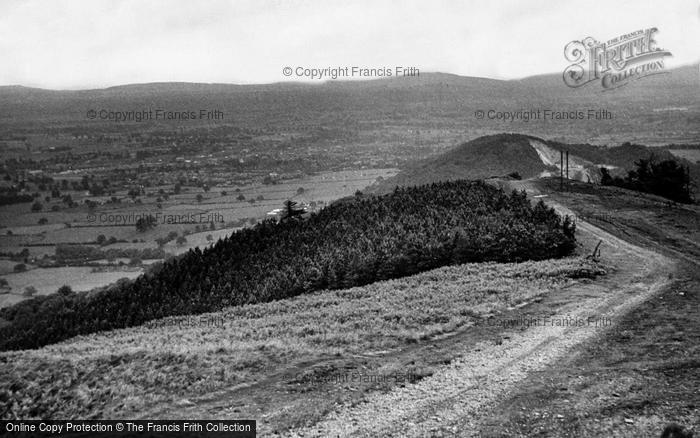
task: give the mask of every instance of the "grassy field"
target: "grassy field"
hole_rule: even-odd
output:
[[[112,283],[123,277],[134,278],[142,273],[142,269],[133,267],[118,269],[112,271],[94,272],[92,267],[58,267],[56,268],[38,268],[19,273],[7,274],[3,276],[8,282],[14,293],[22,293],[26,287],[31,286],[36,287],[38,296],[53,293],[62,285],[70,285],[74,291],[85,291]]]
[[[179,245],[175,242],[171,241],[164,245],[164,249],[167,253],[177,255],[181,254],[191,249],[198,247],[202,249],[230,235],[241,228],[229,228],[227,229],[223,229],[211,231],[206,231],[189,235],[186,237],[187,241],[183,244]],[[212,239],[211,241],[207,240],[207,236],[211,235]]]
[[[0,260],[0,275],[4,275],[13,272],[14,266],[18,263],[10,260]]]
[[[187,318],[166,318],[144,326],[81,337],[41,349],[0,354],[0,417],[5,418],[124,418],[142,414],[148,406],[176,406],[189,398],[205,395],[218,390],[259,382],[281,370],[324,358],[382,354],[452,333],[496,312],[533,300],[549,291],[604,273],[600,267],[583,259],[567,259],[511,264],[469,264],[442,268],[401,279],[376,283],[364,287],[314,293],[276,302],[231,308],[222,312]],[[288,376],[292,382],[300,376]],[[412,370],[419,376],[422,370]]]

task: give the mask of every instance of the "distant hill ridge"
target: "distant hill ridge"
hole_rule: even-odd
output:
[[[505,131],[518,132],[575,142],[603,144],[617,137],[656,146],[672,143],[697,143],[700,133],[697,122],[700,112],[697,64],[669,70],[667,74],[655,75],[607,93],[596,83],[576,89],[565,86],[559,74],[543,75],[517,80],[504,80],[424,72],[415,77],[396,77],[366,80],[342,80],[319,82],[286,82],[244,85],[213,83],[154,83],[123,85],[103,89],[58,91],[14,86],[0,87],[0,135],[8,136],[20,130],[35,131],[40,128],[100,129],[104,132],[129,131],[134,123],[141,129],[156,126],[184,127],[213,126],[209,120],[193,120],[184,125],[177,121],[155,120],[117,124],[100,118],[93,120],[86,117],[87,110],[138,111],[161,108],[170,111],[198,111],[202,109],[218,109],[226,115],[215,126],[231,125],[297,136],[315,129],[338,129],[350,135],[362,131],[376,136],[397,128],[403,138],[397,141],[413,142],[413,137],[405,134],[408,130],[420,130],[425,138],[419,138],[421,144],[439,137],[454,142],[454,127],[459,126],[462,135],[494,134]],[[522,111],[539,109],[558,111],[579,111],[604,109],[614,116],[608,120],[555,121],[542,119],[512,122],[475,117],[475,111]],[[355,148],[354,141],[347,148]]]
[[[347,87],[366,88],[394,86],[405,87],[413,87],[417,85],[445,85],[474,87],[493,86],[506,86],[513,89],[521,87],[550,89],[554,86],[563,86],[560,73],[544,74],[511,80],[459,75],[441,72],[421,72],[418,76],[402,77],[375,78],[363,80],[339,80],[307,81],[286,81],[256,84],[185,82],[180,81],[166,82],[152,82],[125,84],[99,88],[57,90],[21,85],[0,85],[0,98],[6,93],[39,92],[52,93],[59,92],[70,94],[110,92],[119,93],[132,91],[143,92],[186,92],[237,91],[271,89],[269,90],[328,87]],[[698,76],[698,64],[679,67],[669,70],[667,75],[662,75],[654,81],[661,83],[676,83],[697,87]],[[592,91],[593,87],[583,87]],[[563,90],[572,90],[564,87]]]

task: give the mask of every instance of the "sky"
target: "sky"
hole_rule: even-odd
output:
[[[311,79],[295,73],[301,68],[353,67],[374,68],[416,67],[421,72],[437,71],[461,75],[508,79],[562,71],[568,64],[563,53],[566,43],[589,36],[601,41],[650,27],[658,28],[656,42],[674,55],[666,60],[668,68],[700,61],[700,2],[696,0],[594,0],[578,1],[546,0],[343,0],[203,0],[0,0],[0,85],[21,85],[55,89],[86,89],[134,83],[181,81],[190,82],[249,84]],[[283,67],[292,67],[293,76],[284,76]]]

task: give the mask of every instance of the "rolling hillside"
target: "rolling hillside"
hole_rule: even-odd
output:
[[[676,157],[667,150],[626,143],[615,147],[605,147],[586,144],[569,144],[541,139],[533,136],[520,134],[498,134],[480,137],[462,144],[435,158],[425,159],[402,171],[394,177],[383,181],[370,189],[374,193],[387,193],[397,186],[411,186],[458,179],[481,179],[493,177],[504,177],[516,172],[521,178],[558,176],[560,171],[560,151],[569,151],[569,178],[585,182],[599,183],[601,175],[600,168],[607,167],[613,175],[625,175],[627,170],[633,170],[635,161],[648,157],[652,154],[659,160],[673,159],[690,166],[691,174],[696,181],[700,174],[700,166]]]
[[[164,316],[197,314],[250,303],[271,301],[323,289],[342,289],[386,279],[398,278],[445,265],[482,261],[504,262],[545,259],[569,255],[575,248],[574,225],[540,203],[533,206],[524,193],[507,194],[482,182],[458,181],[400,190],[385,196],[357,196],[352,200],[330,206],[304,220],[265,221],[251,229],[242,229],[200,252],[198,248],[155,267],[132,282],[127,281],[100,291],[76,294],[69,291],[34,298],[0,310],[0,350],[34,348],[78,335],[139,325]]]

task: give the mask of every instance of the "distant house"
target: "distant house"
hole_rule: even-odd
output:
[[[266,214],[266,219],[274,219],[278,221],[284,217],[285,213],[285,208],[278,208],[270,211]],[[297,217],[301,218],[306,219],[310,216],[310,209],[309,205],[305,203],[300,204],[294,207],[301,213]]]
[[[281,219],[283,213],[283,209],[282,208],[278,208],[270,211],[266,213],[266,218],[278,220]]]

